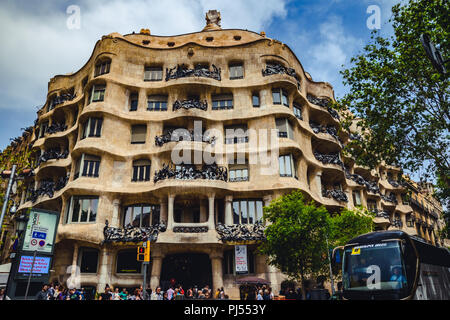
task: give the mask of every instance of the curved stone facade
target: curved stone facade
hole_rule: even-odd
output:
[[[159,284],[163,258],[176,253],[202,253],[210,256],[213,288],[224,287],[231,297],[238,298],[237,276],[230,272],[230,253],[235,243],[247,243],[251,252],[260,240],[262,226],[237,228],[235,224],[252,224],[261,219],[262,207],[278,196],[300,188],[308,198],[324,205],[331,211],[363,205],[378,213],[375,221],[380,229],[401,228],[414,234],[416,229],[407,227],[406,218],[413,210],[402,203],[403,185],[388,183],[401,178],[399,168],[384,166],[372,171],[354,164],[353,160],[342,155],[342,146],[351,138],[349,134],[337,131],[339,115],[327,105],[334,97],[330,83],[313,81],[287,45],[261,34],[237,29],[225,30],[216,27],[197,33],[166,37],[150,35],[147,30],[123,36],[114,32],[98,41],[88,62],[77,73],[53,77],[49,82],[47,103],[38,113],[38,125],[34,147],[41,161],[35,172],[35,182],[21,208],[33,206],[61,211],[52,278],[63,282],[68,276],[66,266],[83,264],[81,257],[87,248],[97,250],[97,270],[81,270],[80,281],[83,286],[93,285],[102,291],[106,283],[119,287],[139,285],[143,276],[137,272],[118,272],[118,253],[126,249],[135,250],[136,244],[148,235],[152,239],[150,281],[152,289]],[[229,159],[242,153],[246,159],[245,163],[232,165],[225,161],[211,165],[174,166],[172,154],[174,148],[181,147],[194,155],[215,147],[214,155]],[[276,293],[284,276],[267,265],[265,258],[252,253],[251,273],[269,280]],[[195,125],[201,123],[202,131],[211,130],[215,139],[197,139],[190,134],[180,142],[168,138],[176,127],[195,131]],[[265,147],[251,143],[264,138],[258,132],[271,129],[279,132],[275,143]],[[275,171],[263,172],[261,161],[250,161],[253,156],[262,152],[272,158]],[[237,127],[257,131],[227,141],[225,137],[226,129]]]

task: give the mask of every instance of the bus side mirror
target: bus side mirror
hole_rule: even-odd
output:
[[[339,266],[342,264],[342,260],[343,256],[344,248],[343,246],[339,246],[339,247],[334,248],[332,254],[332,264],[335,266]]]

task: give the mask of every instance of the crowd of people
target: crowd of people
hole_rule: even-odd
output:
[[[213,293],[208,285],[200,289],[196,286],[190,287],[186,290],[183,289],[182,285],[170,286],[167,290],[163,291],[159,286],[154,290],[148,288],[144,290],[142,286],[134,289],[129,292],[127,288],[120,289],[119,287],[113,288],[106,284],[104,292],[97,294],[92,298],[96,300],[187,300],[189,299],[194,300],[211,299],[222,300],[229,299],[228,295],[225,294],[223,287],[218,289]],[[60,284],[44,284],[41,290],[37,294],[35,298],[37,300],[91,300],[89,296],[84,289],[66,288]]]

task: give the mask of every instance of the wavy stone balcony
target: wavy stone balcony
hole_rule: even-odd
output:
[[[46,195],[50,198],[53,198],[55,191],[59,191],[65,187],[69,179],[69,176],[64,176],[66,177],[61,177],[56,180],[56,182],[52,180],[42,180],[39,184],[39,188],[29,190],[30,194],[27,198],[26,200],[35,203],[40,196],[42,196]]]
[[[164,164],[162,169],[155,172],[154,181],[155,183],[162,180],[167,179],[192,180],[198,179],[217,180],[221,180],[226,182],[228,178],[228,173],[226,167],[220,167],[215,164],[209,165],[203,165],[202,169],[198,169],[191,165],[183,165],[177,168],[172,168],[168,165]]]
[[[339,155],[338,153],[332,154],[322,154],[318,152],[314,152],[314,155],[316,159],[324,164],[334,164],[339,166],[343,169],[345,169],[345,167],[342,161],[340,160]]]
[[[340,117],[337,111],[333,109],[329,106],[330,100],[326,98],[321,99],[316,97],[309,94],[307,94],[307,100],[311,103],[319,106],[326,109],[330,114],[332,117],[338,120],[340,119]]]
[[[398,202],[394,194],[391,194],[388,196],[381,194],[380,195],[381,197],[384,201],[392,203],[396,205],[398,204]]]
[[[292,77],[296,80],[298,90],[301,90],[300,84],[300,80],[296,73],[295,69],[291,68],[287,68],[280,64],[274,63],[266,63],[266,68],[262,70],[262,75],[264,76],[268,76],[276,74],[285,74]]]
[[[355,182],[360,185],[364,185],[368,192],[375,194],[381,194],[381,192],[378,186],[376,181],[366,181],[361,175],[355,174],[351,174],[347,168],[344,169],[346,178]]]
[[[203,102],[199,100],[191,99],[187,100],[176,100],[173,104],[173,111],[175,111],[179,109],[187,109],[185,110],[194,109],[199,109],[205,111],[206,111],[208,107],[208,104],[206,100]]]
[[[110,227],[107,219],[105,225],[103,232],[104,236],[102,243],[123,242],[141,242],[149,240],[149,241],[154,242],[156,241],[160,232],[166,232],[166,226],[164,222],[152,226],[146,227],[134,227],[130,225],[123,228]]]
[[[219,236],[219,239],[223,242],[230,242],[253,241],[261,241],[267,239],[264,233],[265,227],[262,223],[258,222],[254,224],[247,224],[225,225],[220,223],[216,226],[216,230]]]
[[[341,144],[342,144],[342,142],[337,133],[337,129],[333,126],[324,126],[311,121],[309,124],[313,131],[313,132],[317,134],[322,133],[328,134],[330,135],[337,141]]]
[[[37,166],[39,166],[43,163],[47,162],[47,161],[55,159],[57,160],[61,159],[65,159],[68,157],[69,153],[67,149],[63,151],[58,150],[57,148],[53,148],[46,151],[41,154],[37,162]]]
[[[182,64],[172,68],[166,68],[166,76],[165,81],[168,81],[174,79],[189,77],[202,77],[211,78],[216,80],[221,81],[221,69],[216,67],[214,64],[212,65],[213,71],[210,71],[209,69],[199,66],[198,66],[193,69],[189,69],[186,65]]]
[[[66,94],[60,94],[62,95],[53,98],[50,102],[49,107],[49,111],[58,105],[62,104],[67,101],[71,101],[75,99],[76,98],[76,94],[64,93]]]
[[[54,134],[60,132],[64,132],[66,129],[67,131],[67,125],[64,124],[66,123],[53,123],[46,129],[46,133],[50,134]]]
[[[216,137],[210,137],[206,135],[202,134],[196,134],[193,129],[188,131],[182,127],[177,129],[172,129],[168,130],[165,134],[155,137],[155,146],[162,146],[167,143],[171,142],[188,141],[200,141],[205,142],[210,144],[214,144]]]

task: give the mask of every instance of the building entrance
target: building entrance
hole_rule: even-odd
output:
[[[211,289],[212,285],[212,281],[211,262],[209,258],[209,255],[201,253],[187,253],[185,254],[174,254],[166,256],[163,261],[162,266],[160,282],[163,290],[167,290],[168,287],[175,282],[175,284],[181,284],[185,290],[196,285],[199,289],[208,284]]]

